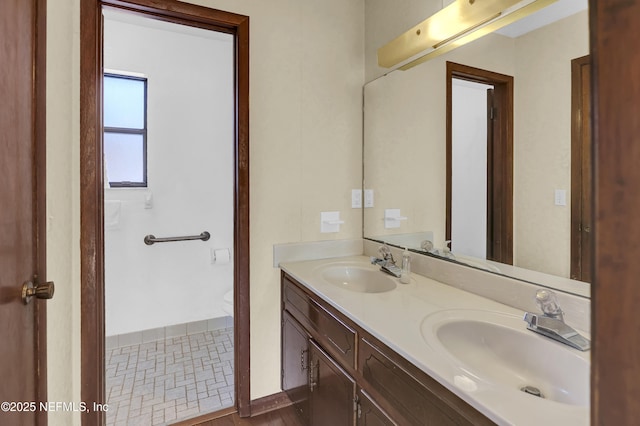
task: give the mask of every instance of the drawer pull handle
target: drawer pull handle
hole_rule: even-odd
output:
[[[318,379],[316,373],[316,369],[319,369],[319,361],[313,362],[312,360],[309,370],[309,384],[310,392],[313,392],[314,390],[318,385],[317,381]],[[319,371],[318,374],[319,376]]]

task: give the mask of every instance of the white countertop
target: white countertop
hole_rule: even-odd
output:
[[[370,265],[369,258],[364,256],[348,257],[286,263],[280,264],[281,268],[350,319],[418,367],[493,421],[501,425],[515,425],[519,426],[534,425],[589,425],[589,407],[561,403],[547,399],[540,399],[489,381],[471,373],[435,345],[430,345],[422,336],[421,325],[426,316],[448,309],[465,309],[497,312],[522,318],[523,311],[496,302],[413,273],[410,284],[401,284],[398,279],[396,289],[381,293],[362,293],[345,290],[322,279],[317,273],[318,269],[331,263],[342,262],[357,262],[376,270],[376,266]],[[590,352],[581,352],[557,342],[552,342],[588,361]],[[533,334],[535,338],[552,341],[545,337]],[[526,324],[522,320],[522,328],[526,330]],[[549,363],[553,364],[555,360],[549,358]]]

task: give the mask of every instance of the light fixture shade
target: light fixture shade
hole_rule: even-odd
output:
[[[456,1],[407,31],[378,50],[378,64],[382,67],[389,68],[418,54],[425,51],[432,51],[464,35],[468,34],[501,16],[503,12],[522,2],[522,0],[456,0]]]
[[[488,24],[483,26],[475,31],[469,32],[462,36],[443,46],[424,54],[413,60],[402,65],[398,69],[405,71],[415,66],[455,49],[456,48],[471,42],[500,29],[527,16],[532,14],[545,7],[557,1],[558,0],[535,0],[527,4],[508,14],[504,15]]]

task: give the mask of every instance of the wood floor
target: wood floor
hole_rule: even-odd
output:
[[[292,406],[288,406],[279,410],[271,412],[258,416],[250,418],[240,418],[237,413],[228,414],[220,418],[199,423],[194,426],[303,426]]]

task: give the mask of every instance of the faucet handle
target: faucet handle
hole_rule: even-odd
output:
[[[390,249],[385,243],[384,245],[380,246],[378,250],[378,253],[381,258],[385,260],[392,260],[393,262],[393,257]]]
[[[563,320],[563,312],[558,304],[556,295],[552,291],[543,289],[539,289],[536,293],[536,303],[543,313],[547,316]]]
[[[433,250],[434,246],[432,241],[428,240],[423,240],[420,245],[421,249],[425,251],[430,252]]]

